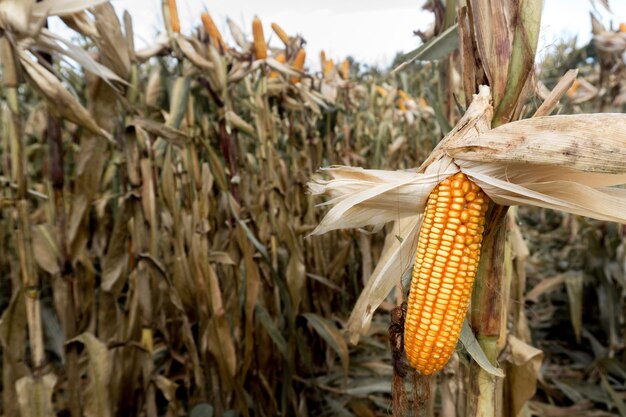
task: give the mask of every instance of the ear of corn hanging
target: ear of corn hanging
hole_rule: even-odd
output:
[[[482,190],[461,172],[441,182],[431,193],[427,202],[423,223],[419,234],[404,330],[404,349],[410,365],[424,375],[430,375],[442,369],[454,351],[469,304],[473,284],[479,261],[485,215],[488,205],[488,199]]]
[[[332,59],[329,59],[325,61],[325,64],[323,68],[324,76],[324,77],[328,77],[334,67],[334,63]]]
[[[304,48],[300,48],[302,49],[299,49],[295,57],[292,65],[295,69],[300,71],[303,69],[306,55]],[[300,77],[295,76],[291,78],[291,83],[293,84],[297,83],[300,79]]]
[[[168,10],[170,15],[170,19],[172,30],[172,31],[176,33],[180,33],[180,24],[178,15],[177,10],[176,0],[168,0]]]
[[[326,55],[324,50],[321,50],[320,53],[320,62],[322,70],[324,70],[326,63]]]
[[[290,39],[289,37],[283,29],[276,23],[272,23],[271,26],[273,30],[276,34],[287,47],[289,44]]]
[[[626,24],[625,22],[621,22],[623,23],[620,23],[619,28],[619,32],[624,33],[626,33]]]
[[[350,61],[349,63],[348,59],[345,59],[342,64],[341,72],[342,76],[343,79],[347,80],[349,77],[350,65]]]
[[[228,48],[223,40],[222,36],[214,22],[208,12],[203,12],[201,15],[201,19],[205,30],[210,39],[214,46],[215,46],[225,52]]]
[[[253,28],[253,35],[255,54],[255,59],[263,59],[267,58],[267,45],[265,39],[261,20],[255,15],[252,26]]]

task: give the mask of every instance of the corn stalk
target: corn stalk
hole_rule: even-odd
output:
[[[487,79],[492,88],[495,111],[491,126],[496,127],[518,118],[526,98],[523,93],[528,90],[534,81],[530,75],[533,70],[542,9],[542,0],[511,1],[494,4],[487,0],[472,0],[466,7],[459,10],[460,41],[464,73],[464,92],[475,92],[481,80]],[[481,253],[481,262],[472,298],[471,321],[477,340],[490,362],[495,366],[507,340],[507,315],[511,282],[506,271],[512,269],[510,248],[506,245],[507,227],[506,217],[508,208],[494,204],[488,217],[486,234]],[[484,417],[502,415],[503,407],[502,381],[484,370],[477,363],[471,362],[469,376],[469,388],[467,398],[467,415]],[[507,24],[507,16],[513,24],[511,28]]]
[[[38,378],[42,376],[45,361],[41,315],[41,305],[40,301],[41,291],[37,268],[33,254],[29,205],[27,190],[28,184],[26,170],[25,143],[18,94],[18,69],[14,56],[12,47],[6,37],[0,37],[0,56],[3,63],[3,73],[6,98],[11,115],[10,122],[10,147],[13,158],[12,162],[14,179],[17,187],[14,193],[15,207],[15,215],[17,219],[17,228],[16,243],[19,261],[21,281],[25,298],[25,304],[31,355],[31,364],[34,375]]]

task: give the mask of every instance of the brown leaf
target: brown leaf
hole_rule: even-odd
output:
[[[36,377],[26,376],[18,380],[15,384],[17,396],[16,399],[19,405],[21,417],[52,417],[56,416],[52,402],[52,394],[58,378],[52,374],[47,374],[42,377]]]
[[[111,403],[109,399],[109,394],[112,365],[110,353],[106,345],[90,333],[84,333],[69,341],[67,343],[80,342],[85,346],[89,362],[88,373],[89,382],[85,391],[85,415],[88,417],[107,417],[111,416]]]
[[[509,413],[508,415],[515,416],[520,415],[522,409],[528,400],[534,396],[536,389],[537,381],[540,377],[540,369],[543,358],[543,352],[527,344],[513,336],[509,334],[506,350],[504,354],[507,360],[506,373],[507,377],[505,380]]]

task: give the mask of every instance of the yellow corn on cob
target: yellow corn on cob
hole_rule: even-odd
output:
[[[401,98],[400,98],[396,101],[397,107],[398,105],[399,110],[404,111],[406,111],[407,110],[405,104],[405,100]]]
[[[488,206],[488,199],[482,190],[461,172],[443,181],[431,192],[426,207],[424,219],[418,239],[418,245],[413,272],[404,332],[404,349],[410,365],[424,375],[430,375],[442,369],[454,351],[467,310],[478,265],[486,210]]]
[[[406,92],[402,90],[398,90],[398,95],[404,100],[408,100],[409,98]]]
[[[387,93],[387,92],[382,86],[378,86],[378,84],[375,88],[376,92],[382,96],[382,97],[386,97]]]
[[[289,37],[283,29],[276,23],[272,23],[271,26],[274,31],[276,34],[287,47],[289,44],[290,39]]]
[[[621,22],[623,23],[620,23],[619,28],[619,32],[624,33],[626,33],[626,24],[625,22]]]
[[[205,30],[210,39],[214,46],[215,46],[225,52],[228,48],[223,40],[222,36],[214,22],[208,12],[203,12],[201,15],[201,19]]]
[[[566,94],[570,98],[574,96],[580,86],[580,81],[576,79],[568,90]]]
[[[334,63],[332,59],[327,59],[329,60],[326,60],[323,69],[324,75],[326,78],[330,74],[334,67]]]
[[[263,30],[262,23],[256,15],[253,20],[253,35],[255,54],[256,59],[265,59],[267,56],[267,45],[264,36]]]
[[[283,64],[286,62],[286,57],[284,53],[279,53],[276,57],[275,59],[279,62]],[[278,77],[278,72],[274,71],[271,71],[268,76],[269,79],[274,79]]]
[[[347,80],[349,77],[350,64],[348,60],[346,59],[345,59],[342,64],[341,72],[342,76],[342,78]]]
[[[305,50],[302,48],[300,49],[299,49],[296,55],[292,64],[292,65],[295,69],[299,71],[303,69],[305,60],[306,54]],[[300,79],[300,77],[295,76],[291,78],[291,83],[293,84],[297,83]]]
[[[180,24],[177,11],[176,0],[168,0],[168,10],[170,15],[170,19],[172,30],[172,31],[176,33],[180,33]]]

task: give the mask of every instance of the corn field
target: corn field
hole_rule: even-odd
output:
[[[8,417],[91,416],[443,416],[626,416],[626,195],[622,186],[626,181],[626,26],[606,27],[592,15],[593,40],[583,48],[565,39],[539,62],[536,58],[542,1],[427,1],[425,8],[435,15],[432,29],[418,34],[425,44],[384,69],[367,67],[349,58],[338,63],[307,49],[305,39],[257,16],[245,27],[213,20],[210,9],[199,16],[194,33],[181,33],[175,0],[162,0],[163,34],[144,50],[134,46],[133,17],[103,0],[0,0],[0,334],[2,381],[1,414]],[[480,217],[468,223],[481,231],[472,248],[477,267],[466,287],[444,357],[432,346],[445,339],[438,326],[431,345],[421,343],[432,336],[411,325],[416,310],[421,321],[438,313],[418,297],[419,272],[433,278],[416,249],[422,222],[428,224],[427,198],[455,179],[467,181],[465,199],[483,198]],[[48,29],[47,21],[57,15],[75,36],[70,40]],[[270,32],[281,42],[280,48],[267,45]],[[406,317],[399,306],[409,301]]]

